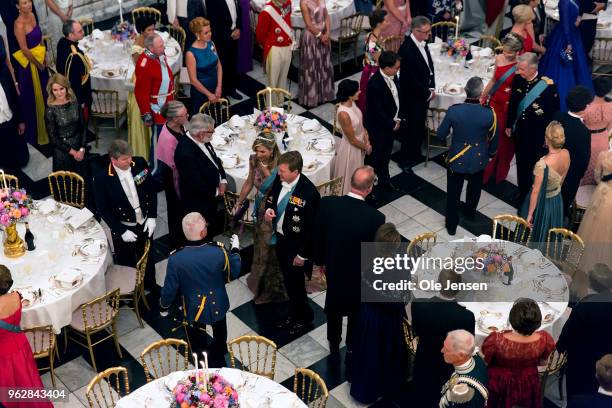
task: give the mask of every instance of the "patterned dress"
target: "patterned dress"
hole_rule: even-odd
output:
[[[366,103],[366,91],[369,80],[378,68],[378,65],[376,55],[383,51],[382,43],[373,33],[369,33],[364,44],[365,51],[364,58],[364,66],[360,81],[360,88],[361,92],[357,101],[357,105],[363,114],[365,115]]]
[[[299,83],[298,99],[300,104],[309,107],[313,107],[334,99],[333,66],[331,60],[331,51],[330,44],[325,44],[318,38],[308,30],[304,29],[300,42],[300,60]],[[305,5],[310,10],[311,22],[319,31],[323,32],[325,28],[325,23],[327,15],[325,0],[302,0],[301,4]]]
[[[69,153],[70,149],[78,150],[86,147],[86,131],[81,113],[81,110],[77,101],[71,101],[62,105],[50,105],[46,108],[45,115],[45,122],[50,142],[53,148],[53,171],[57,171],[61,170],[75,172],[79,174],[86,180],[86,160],[76,161]]]
[[[385,0],[383,8],[387,13],[387,19],[389,23],[385,29],[385,30],[381,32],[381,38],[385,38],[394,35],[405,35],[409,28],[404,22],[399,20],[392,14],[389,11],[387,4],[389,1],[393,1],[398,9],[401,15],[405,17],[410,14],[410,8],[407,0]]]
[[[591,132],[591,155],[587,170],[581,180],[581,184],[588,184],[597,185],[594,175],[594,171],[597,159],[600,153],[608,149],[608,139],[612,129],[612,102],[595,102],[587,106],[584,118],[584,123]]]

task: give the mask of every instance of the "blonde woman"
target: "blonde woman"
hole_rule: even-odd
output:
[[[563,202],[561,194],[561,188],[570,166],[570,158],[568,150],[564,149],[565,137],[562,125],[556,121],[552,121],[547,127],[545,133],[545,143],[549,153],[541,158],[534,167],[534,179],[532,188],[530,193],[526,198],[520,213],[532,227],[531,241],[537,246],[546,242],[549,229],[563,227]]]
[[[533,22],[535,19],[535,13],[531,7],[525,4],[516,6],[512,9],[512,13],[514,20],[514,24],[511,30],[511,32],[515,33],[523,39],[523,50],[519,53],[534,52],[540,54],[545,54],[546,49],[535,42],[535,36]]]
[[[254,211],[257,217],[257,222],[255,227],[254,250],[253,260],[250,273],[247,279],[247,284],[255,296],[255,304],[286,301],[287,297],[282,274],[279,268],[274,247],[269,245],[272,232],[272,224],[264,221],[265,199],[271,188],[277,172],[276,167],[280,153],[274,137],[271,133],[259,133],[252,146],[254,153],[250,156],[248,177],[241,190],[234,212],[249,211],[246,207],[247,198],[254,186],[257,190],[257,195]]]
[[[64,170],[78,173],[85,178],[86,163],[85,159],[86,149],[86,138],[87,134],[79,104],[67,78],[57,73],[50,78],[46,88],[48,93],[47,106],[45,113],[45,123],[51,145],[53,149],[53,171]]]

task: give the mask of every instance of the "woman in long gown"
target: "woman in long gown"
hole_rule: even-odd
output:
[[[484,173],[484,183],[486,183],[494,176],[495,182],[498,184],[505,180],[508,174],[515,149],[513,140],[505,135],[503,131],[506,127],[506,119],[512,85],[512,81],[515,75],[517,63],[517,56],[523,47],[523,43],[522,38],[513,33],[508,33],[502,41],[502,53],[496,56],[495,62],[496,66],[494,75],[485,88],[481,98],[481,103],[486,104],[487,101],[496,114],[497,124],[498,149],[496,154],[486,167]]]
[[[26,125],[26,140],[31,144],[43,145],[49,143],[44,121],[46,93],[44,86],[48,81],[49,77],[46,65],[46,50],[42,42],[42,32],[32,11],[32,0],[17,0],[19,15],[15,21],[14,28],[15,36],[21,49],[13,54],[17,62],[17,75],[20,91],[20,101],[22,114]]]
[[[361,111],[357,106],[356,102],[360,94],[359,85],[356,80],[345,79],[339,83],[338,87],[337,98],[340,103],[337,113],[337,121],[340,125],[343,136],[337,148],[332,174],[333,178],[343,176],[343,194],[347,194],[351,189],[350,180],[354,171],[358,168],[364,165],[364,161],[365,155],[371,153],[372,147],[369,142],[368,134],[363,125],[363,120]]]
[[[357,104],[363,114],[365,114],[366,102],[365,91],[370,78],[378,69],[378,58],[383,49],[383,45],[381,35],[382,30],[389,24],[387,17],[388,13],[384,10],[380,9],[376,9],[371,14],[369,18],[369,23],[372,29],[366,38],[364,46],[364,64],[359,85],[359,89],[364,90],[360,94]]]
[[[300,0],[300,6],[306,27],[302,34],[300,41],[300,65],[298,87],[298,99],[300,104],[306,107],[314,107],[331,100],[334,98],[334,91],[333,66],[331,60],[330,27],[330,19],[325,0]]]
[[[535,15],[532,8],[527,5],[518,5],[511,10],[515,21],[512,27],[511,32],[520,36],[523,40],[523,50],[519,53],[534,52],[542,54],[546,51],[545,48],[537,44],[534,39],[535,37],[533,22],[535,18]]]
[[[280,153],[273,135],[269,133],[260,133],[253,143],[252,148],[255,153],[249,157],[249,174],[242,188],[233,213],[240,212],[254,186],[257,192],[254,211],[256,218],[253,259],[250,273],[247,279],[247,285],[255,295],[254,302],[258,304],[287,301],[288,297],[285,289],[283,277],[279,267],[274,248],[269,245],[273,230],[272,224],[264,220],[265,202],[276,174],[276,166]],[[244,211],[251,211],[247,207]]]
[[[241,18],[241,28],[240,26],[241,34],[238,43],[238,49],[237,72],[239,74],[245,74],[249,72],[253,69],[253,38],[250,17],[250,0],[240,0]]]
[[[135,156],[143,157],[149,162],[150,143],[151,139],[150,128],[145,126],[133,90],[128,91],[127,108],[128,136],[128,142],[132,148]],[[144,42],[145,38],[155,33],[155,19],[146,16],[137,19],[135,25],[139,34],[134,43],[131,50],[132,59],[135,64],[144,50]],[[133,85],[136,81],[135,72],[131,79],[132,89]]]
[[[548,37],[546,43],[548,51],[541,60],[539,64],[539,71],[553,80],[557,88],[560,102],[560,111],[567,112],[567,107],[565,99],[571,89],[577,85],[582,85],[592,89],[591,71],[589,68],[587,55],[582,43],[579,27],[581,13],[579,6],[574,0],[560,0],[558,4],[560,20]],[[566,60],[571,56],[572,60]]]
[[[409,0],[384,0],[384,4],[383,8],[389,15],[388,20],[388,24],[381,32],[381,39],[395,35],[402,35],[406,34],[411,25],[412,19]]]
[[[487,407],[494,408],[512,408],[517,406],[537,408],[542,406],[540,382],[538,372],[538,365],[543,364],[554,349],[555,343],[550,334],[542,330],[536,331],[541,325],[542,316],[538,305],[533,299],[519,298],[513,306],[510,312],[509,319],[512,329],[499,332],[492,332],[485,340],[482,345],[481,350],[488,368],[489,381],[488,385],[489,397],[487,401]]]
[[[587,272],[593,270],[595,263],[602,263],[612,267],[612,252],[611,248],[612,238],[612,224],[609,220],[612,209],[612,146],[609,151],[600,152],[597,158],[594,174],[598,184],[591,198],[591,201],[584,215],[577,234],[582,238],[585,244],[585,250],[579,264],[579,270]]]
[[[520,212],[521,216],[532,226],[531,241],[537,248],[543,248],[546,242],[549,229],[563,227],[563,203],[561,195],[561,187],[566,176],[570,165],[570,159],[569,152],[563,148],[565,137],[562,125],[556,121],[552,121],[547,127],[545,133],[545,142],[549,153],[540,159],[534,167],[534,180],[531,192],[527,196]]]
[[[20,327],[22,306],[21,301],[21,295],[17,292],[8,293],[13,283],[10,271],[4,265],[0,265],[0,385],[8,389],[27,388],[42,389],[43,385],[28,340]],[[53,404],[49,402],[2,402],[6,408],[20,408],[24,407],[39,408],[52,408]]]
[[[593,82],[595,93],[595,97],[592,103],[588,105],[584,115],[584,123],[591,133],[591,155],[587,170],[581,180],[581,184],[598,184],[594,177],[594,170],[599,153],[608,149],[608,144],[609,136],[612,132],[612,102],[607,102],[605,98],[608,93],[612,90],[612,79],[604,77],[597,77]]]

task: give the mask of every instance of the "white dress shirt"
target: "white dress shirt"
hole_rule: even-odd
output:
[[[282,187],[277,200],[277,205],[279,204],[286,194],[288,194],[291,190],[298,182],[300,178],[300,174],[294,181],[290,183],[282,182]],[[276,231],[282,235],[283,235],[283,229],[282,229],[284,218],[286,211],[284,211],[277,220]]]
[[[137,192],[131,169],[123,170],[113,165],[117,175],[119,177],[121,185],[126,196],[131,205],[135,212],[136,218],[136,222],[139,224],[143,224],[145,220],[142,213],[140,206],[139,198]]]
[[[206,156],[219,171],[219,168],[216,162],[211,155],[205,144],[198,141],[191,136],[189,132],[187,132],[186,135],[203,151]],[[219,183],[227,183],[227,180],[221,178],[221,175],[219,175]],[[219,194],[219,190],[217,187],[216,192],[216,196],[220,195]]]
[[[350,192],[346,195],[348,196],[362,201],[365,201],[365,198],[362,196],[352,192]]]
[[[380,72],[392,94],[396,105],[396,111],[394,115],[394,120],[398,120],[399,106],[399,96],[397,88],[393,77],[387,76],[381,69]]]
[[[237,13],[236,5],[234,1],[235,0],[225,0],[232,19],[232,24],[231,28],[232,30],[236,29]]]
[[[187,10],[188,10],[187,6],[188,0],[167,0],[167,14],[169,23],[172,24],[175,18],[177,17],[188,18]]]
[[[432,72],[432,68],[429,66],[429,62],[425,48],[426,42],[424,41],[419,41],[414,37],[414,33],[410,35],[411,38],[417,46],[424,60],[430,71],[430,73]]]
[[[611,396],[612,398],[612,391],[607,391],[602,387],[600,386],[598,390],[598,393],[608,396]]]

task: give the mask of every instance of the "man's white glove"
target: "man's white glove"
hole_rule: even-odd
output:
[[[231,245],[231,249],[234,250],[234,249],[239,250],[240,243],[239,242],[239,238],[237,234],[233,234],[230,241]]]
[[[147,232],[149,237],[152,237],[154,233],[154,231],[156,227],[156,219],[154,218],[148,218],[145,223],[143,230],[145,232]]]
[[[137,235],[133,232],[130,230],[126,230],[121,236],[121,237],[124,242],[128,242],[128,243],[137,241]]]

